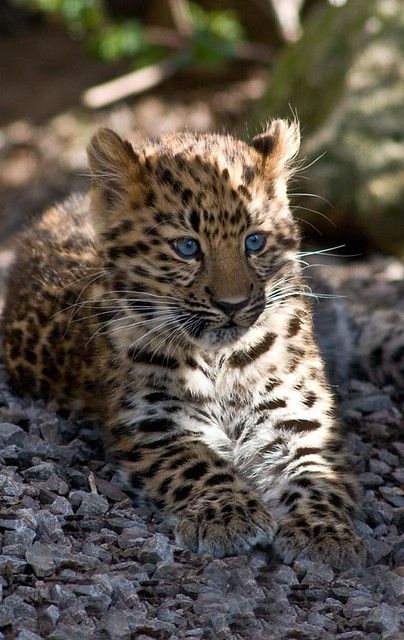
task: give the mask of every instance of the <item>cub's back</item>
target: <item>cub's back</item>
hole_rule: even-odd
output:
[[[4,355],[12,384],[21,392],[35,397],[54,398],[61,404],[81,408],[83,402],[91,407],[98,382],[96,378],[98,341],[91,339],[97,328],[82,319],[91,314],[86,304],[83,309],[79,302],[94,295],[96,284],[102,273],[94,246],[92,225],[88,212],[88,197],[75,195],[63,203],[46,211],[39,221],[27,230],[20,239],[13,264],[10,271],[7,295],[4,307],[3,329],[4,333]]]

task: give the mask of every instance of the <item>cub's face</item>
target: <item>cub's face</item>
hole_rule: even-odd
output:
[[[126,322],[122,327],[140,328],[151,337],[169,341],[183,340],[217,346],[235,341],[255,323],[266,308],[269,292],[276,290],[277,282],[285,283],[295,271],[298,234],[289,210],[286,192],[288,163],[298,150],[298,126],[275,120],[265,134],[255,139],[252,146],[225,136],[188,134],[166,136],[156,141],[141,140],[132,146],[107,129],[99,131],[90,142],[89,160],[94,182],[92,197],[92,211],[104,252],[106,269],[118,304]]]

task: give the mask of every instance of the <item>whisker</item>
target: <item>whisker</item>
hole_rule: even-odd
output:
[[[319,199],[323,201],[331,207],[332,207],[332,203],[324,197],[318,194],[309,193],[291,192],[292,193],[288,193],[289,197],[293,196],[302,197],[313,197]]]
[[[301,205],[297,205],[291,208],[294,210],[301,210],[313,213],[321,217],[331,224],[335,229],[337,227],[336,226],[335,222],[322,212],[320,212],[311,208],[306,207]]]
[[[305,219],[300,218],[296,216],[294,216],[296,220],[309,226],[313,229],[321,236],[323,235],[321,231],[312,223],[309,221]]]
[[[159,330],[163,325],[167,326],[168,324],[172,325],[178,321],[177,318],[168,322],[164,322],[157,326],[149,330],[146,334],[142,334],[138,339],[131,343],[130,348],[131,349],[135,348],[134,347],[138,342],[154,332]],[[144,345],[141,350],[142,351],[150,344],[151,340],[149,340],[149,342]]]
[[[324,249],[317,250],[311,251],[302,251],[296,254],[300,257],[306,257],[312,255],[324,254],[333,255],[328,252],[332,251],[346,247],[346,244],[341,244],[343,245],[339,245],[332,247]],[[333,254],[338,256],[339,257],[344,257],[337,254]]]
[[[298,166],[294,171],[295,174],[297,174],[301,172],[306,170],[311,167],[315,164],[323,157],[326,155],[327,151],[325,151],[318,156],[312,161],[307,165],[300,167]]]
[[[121,326],[110,329],[108,325],[104,327],[101,327],[93,334],[88,342],[89,342],[93,339],[102,331],[106,333],[114,333],[118,331],[124,331],[135,328],[139,328],[146,325],[150,325],[150,320],[147,320],[136,323],[132,323],[128,325]],[[177,321],[177,319],[172,320],[172,315],[165,317],[163,322],[159,324],[157,328],[170,324]],[[139,337],[140,340],[143,337],[145,337],[150,333],[157,329],[152,327],[152,329]],[[161,316],[158,320],[162,320]]]

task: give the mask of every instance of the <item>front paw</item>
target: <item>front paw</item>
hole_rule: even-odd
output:
[[[259,498],[253,494],[245,495],[236,494],[230,495],[226,494],[214,500],[202,498],[197,501],[184,512],[177,526],[176,537],[179,544],[195,552],[221,557],[230,556],[248,552],[258,545],[267,546],[272,543],[276,528],[271,516]]]
[[[328,519],[325,515],[323,521],[310,522],[303,515],[297,516],[287,515],[279,521],[278,534],[276,540],[276,546],[279,550],[285,563],[289,564],[293,561],[299,559],[309,559],[315,561],[321,561],[336,568],[348,568],[364,564],[366,557],[366,552],[361,541],[354,532],[350,523],[344,520]]]

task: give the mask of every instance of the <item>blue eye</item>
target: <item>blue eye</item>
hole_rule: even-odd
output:
[[[172,244],[175,250],[181,257],[186,258],[196,258],[200,256],[201,250],[200,245],[198,241],[190,237],[180,238],[181,239],[174,240]]]
[[[261,233],[255,233],[246,237],[245,242],[245,248],[248,253],[256,253],[263,249],[266,244],[266,238],[265,234]]]

